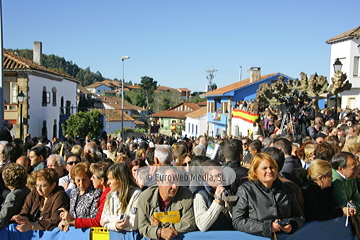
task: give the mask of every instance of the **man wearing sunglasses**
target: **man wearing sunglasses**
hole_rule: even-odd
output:
[[[74,189],[76,186],[72,181],[70,176],[71,170],[77,163],[81,162],[81,161],[80,157],[72,153],[70,153],[65,156],[66,162],[66,167],[65,167],[68,173],[68,174],[64,176],[59,179],[59,185],[63,187],[68,194],[69,195],[72,189]]]

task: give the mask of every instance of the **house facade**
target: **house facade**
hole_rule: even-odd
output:
[[[43,67],[41,63],[42,46],[41,42],[34,42],[34,57],[33,61],[23,58],[8,50],[4,50],[4,119],[12,122],[14,126],[12,133],[15,137],[20,137],[20,111],[22,109],[23,137],[30,133],[32,137],[38,137],[44,135],[50,139],[54,137],[59,137],[60,121],[61,111],[69,111],[64,107],[75,107],[77,103],[77,85],[81,82],[71,76]],[[25,93],[26,98],[20,109],[21,105],[18,103],[17,96],[21,92]]]
[[[261,68],[250,68],[250,78],[245,79],[215,90],[202,94],[201,97],[207,97],[207,122],[206,131],[208,135],[214,137],[219,136],[223,137],[232,135],[237,137],[241,134],[245,135],[239,124],[242,124],[234,117],[233,110],[237,101],[247,100],[250,101],[256,97],[256,92],[260,84],[276,82],[281,75],[286,83],[288,79],[294,80],[294,79],[279,72],[265,75],[261,75]]]
[[[159,133],[170,136],[175,134],[180,135],[186,130],[185,121],[187,114],[202,107],[194,103],[188,102],[183,102],[167,110],[155,113],[151,115],[152,121],[151,125],[160,125]]]
[[[201,108],[185,115],[186,117],[185,124],[185,128],[182,134],[183,136],[187,135],[189,137],[196,137],[196,138],[202,135],[203,136],[206,131],[207,112],[207,108],[205,107],[201,107]]]
[[[336,59],[339,59],[343,66],[342,65],[341,71],[347,74],[348,80],[352,85],[352,89],[341,93],[341,103],[340,107],[343,109],[347,106],[352,109],[357,108],[360,104],[360,26],[340,34],[326,41],[327,44],[331,44],[330,65],[330,77],[329,79],[331,84],[331,77],[334,76],[334,70],[333,65]]]

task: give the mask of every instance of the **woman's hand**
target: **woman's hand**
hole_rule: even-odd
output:
[[[286,233],[290,233],[292,230],[292,226],[293,225],[289,224],[283,227],[281,227],[281,230]]]
[[[127,224],[126,221],[127,220],[121,219],[123,220],[118,220],[115,225],[116,229],[121,230],[123,230],[124,226],[125,228]]]
[[[24,224],[30,221],[29,220],[27,217],[19,215],[16,215],[14,216],[9,220],[14,221],[19,224]]]
[[[281,220],[274,220],[276,221],[272,222],[271,227],[271,232],[276,232],[281,231],[281,226],[276,222]]]
[[[65,208],[60,208],[59,211],[63,211],[60,213],[60,217],[63,221],[64,219],[68,224],[72,225],[76,225],[74,224],[75,222],[75,220]]]
[[[27,223],[17,225],[16,228],[18,231],[23,232],[29,231],[32,230],[32,225],[33,223],[29,221],[25,222]]]
[[[66,220],[62,220],[58,225],[58,227],[60,230],[65,232],[65,234],[68,230],[70,225]]]

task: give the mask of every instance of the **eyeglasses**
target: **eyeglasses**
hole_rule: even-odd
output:
[[[68,162],[67,164],[69,165],[73,165],[79,163],[81,161],[75,161],[73,162]]]
[[[190,166],[191,162],[192,161],[188,161],[190,162],[184,163],[181,165],[184,166],[184,167],[188,165]]]

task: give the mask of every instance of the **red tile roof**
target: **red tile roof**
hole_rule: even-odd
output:
[[[104,104],[110,105],[109,106],[114,108],[115,109],[121,109],[122,107],[122,98],[121,98],[114,96],[101,96],[96,98],[100,99]],[[131,110],[131,109],[140,111],[144,111],[144,109],[140,107],[133,105],[126,101],[124,101],[124,109]]]
[[[207,107],[203,107],[199,109],[190,113],[186,114],[186,117],[197,118],[198,118],[207,114]]]
[[[161,118],[186,118],[185,115],[191,112],[189,111],[170,111],[166,110],[164,111],[158,112],[151,115],[152,117]]]
[[[229,85],[223,87],[203,94],[202,93],[201,97],[217,95],[222,95],[228,92],[244,87],[250,84],[251,84],[250,79],[251,78],[247,78],[247,79],[242,80]],[[258,80],[253,82],[252,83],[260,81],[273,76],[277,74],[279,74],[279,71],[278,73],[274,73],[261,76],[262,77]]]
[[[80,85],[77,86],[77,87],[80,91],[81,92],[85,94],[94,94],[88,90],[84,87]]]
[[[204,101],[197,103],[197,105],[202,106],[207,106],[207,100],[204,100]]]
[[[178,88],[179,91],[190,92],[192,91],[186,88]]]
[[[201,107],[196,104],[191,102],[183,102],[181,103],[176,105],[168,109],[167,111],[170,111],[175,109],[182,105],[186,105],[187,106],[193,110],[196,110],[200,108]]]
[[[327,44],[331,44],[336,42],[348,39],[351,39],[355,37],[359,37],[360,35],[360,26],[359,26],[355,28],[338,35],[326,41]]]
[[[30,60],[23,57],[19,56],[13,52],[5,49],[3,49],[4,57],[3,64],[4,70],[35,70],[53,74],[60,76],[65,77],[68,79],[79,83],[81,81],[67,74],[56,71],[45,67],[41,65],[37,64]]]
[[[165,91],[176,92],[180,92],[176,89],[164,86],[160,86],[160,84],[157,88],[158,91]]]
[[[105,120],[108,121],[112,122],[115,121],[122,121],[122,110],[114,109],[105,109]],[[124,112],[124,121],[136,121],[133,118]]]

